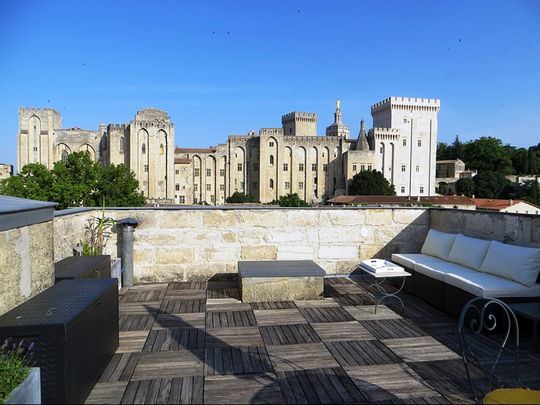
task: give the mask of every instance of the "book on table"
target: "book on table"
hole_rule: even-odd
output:
[[[404,271],[404,269],[394,263],[381,259],[368,259],[370,260],[365,260],[361,262],[361,267],[370,272],[376,274],[387,274],[400,273]]]

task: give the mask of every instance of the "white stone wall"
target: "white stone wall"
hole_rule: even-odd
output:
[[[424,209],[253,209],[195,209],[106,211],[106,215],[120,219],[130,216],[141,221],[135,231],[134,269],[136,281],[161,281],[206,279],[217,273],[237,272],[237,261],[242,260],[272,260],[305,259],[314,260],[330,274],[351,272],[360,260],[375,257],[389,257],[393,252],[419,251],[428,229],[428,212]],[[109,243],[109,248],[115,252],[116,242],[114,238]],[[61,217],[54,220],[70,221],[69,217]],[[64,246],[59,253],[66,253],[69,246]],[[71,222],[67,227],[77,225]]]

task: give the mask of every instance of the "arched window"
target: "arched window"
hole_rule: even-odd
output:
[[[160,155],[163,155],[164,153],[164,147],[162,143],[160,146]]]
[[[270,189],[273,189],[274,187],[274,183],[273,179],[270,179],[269,181],[269,185]]]
[[[124,137],[121,137],[119,143],[120,141],[119,145],[119,149],[120,153],[124,153],[125,144],[125,140]]]
[[[146,148],[145,144],[142,144],[142,154],[146,154]]]
[[[68,158],[68,154],[67,150],[63,150],[61,156],[61,160],[65,163],[67,163]]]
[[[272,166],[274,163],[274,156],[272,155],[270,155],[269,161]]]

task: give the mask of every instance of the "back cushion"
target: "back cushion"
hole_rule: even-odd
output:
[[[540,271],[540,249],[515,246],[501,243],[496,241],[492,241],[489,247],[485,258],[479,270],[483,272],[506,278],[515,281],[528,287],[532,287],[535,283]]]
[[[431,229],[430,229],[427,235],[424,243],[421,250],[421,253],[437,257],[444,260],[448,260],[449,254],[457,234],[452,234],[441,232]]]
[[[478,270],[482,264],[487,252],[490,242],[485,240],[473,238],[458,234],[456,237],[449,254],[448,260],[455,263]]]

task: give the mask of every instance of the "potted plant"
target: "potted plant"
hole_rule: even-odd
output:
[[[17,345],[10,347],[7,339],[0,348],[0,404],[41,404],[41,388],[40,371],[39,367],[30,367],[31,362],[29,358],[33,344],[32,342],[26,350],[23,346],[23,340]]]
[[[82,256],[94,256],[103,255],[107,243],[116,224],[116,222],[113,218],[105,216],[105,211],[103,207],[100,216],[89,217],[85,225],[85,240],[80,241],[81,251]],[[121,258],[111,258],[111,278],[118,278],[118,285],[121,289]]]

